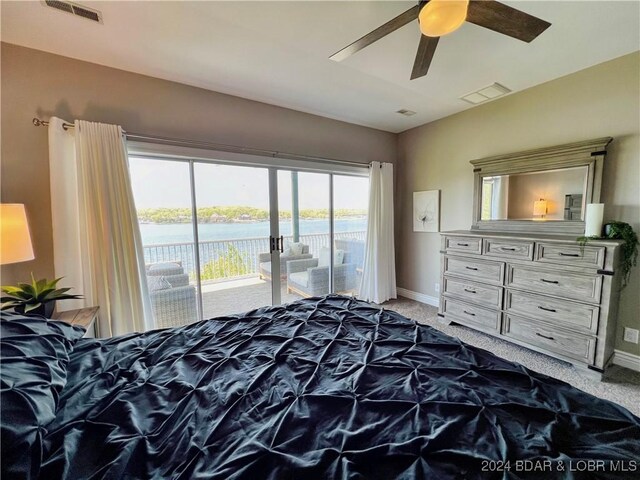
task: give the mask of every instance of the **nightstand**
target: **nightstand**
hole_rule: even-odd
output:
[[[99,307],[88,307],[79,309],[57,312],[53,315],[53,319],[66,322],[73,325],[77,325],[85,328],[88,334],[93,332],[93,326],[98,314]]]

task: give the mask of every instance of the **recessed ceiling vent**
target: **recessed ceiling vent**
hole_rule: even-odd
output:
[[[417,112],[406,109],[401,109],[395,112],[405,116],[412,116],[416,114],[416,113]]]
[[[99,11],[70,2],[58,0],[44,0],[44,4],[49,7],[62,11],[99,23],[103,23],[101,14]]]
[[[479,90],[460,97],[463,100],[474,105],[475,105],[500,97],[512,91],[506,87],[497,83],[493,83],[495,84],[483,88]]]

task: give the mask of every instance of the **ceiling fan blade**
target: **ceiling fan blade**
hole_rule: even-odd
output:
[[[401,14],[344,48],[330,56],[329,58],[335,61],[341,61],[345,59],[396,30],[417,19],[420,9],[419,5],[417,5]]]
[[[547,29],[551,24],[543,20],[511,7],[494,0],[470,0],[466,21],[497,32],[526,42],[530,42]]]
[[[428,71],[440,37],[430,37],[423,35],[421,36],[411,76],[411,80],[424,76]]]

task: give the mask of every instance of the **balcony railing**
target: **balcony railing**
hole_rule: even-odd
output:
[[[259,261],[258,254],[269,251],[269,243],[267,237],[248,238],[207,241],[200,242],[199,251],[201,272],[207,264],[215,262],[217,267],[214,280],[222,280],[258,274]],[[144,245],[144,257],[147,264],[180,260],[185,270],[191,277],[195,279],[195,265],[194,242],[181,243]],[[299,235],[299,241],[309,246],[309,251],[316,257],[322,247],[328,247],[330,240],[330,234],[319,234]],[[366,231],[334,232],[335,239],[352,239],[365,240]],[[292,240],[292,236],[285,236],[285,245]],[[242,269],[238,268],[238,262],[242,262]],[[209,278],[202,281],[213,280]],[[243,274],[238,274],[240,269]]]

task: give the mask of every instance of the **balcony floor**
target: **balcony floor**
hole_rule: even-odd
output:
[[[251,310],[271,304],[271,282],[261,280],[258,276],[249,278],[206,284],[202,285],[203,303],[203,318],[209,318],[228,315]],[[283,280],[283,287],[281,291],[281,303],[287,303],[303,298],[295,294],[288,294],[286,290],[286,280]]]

